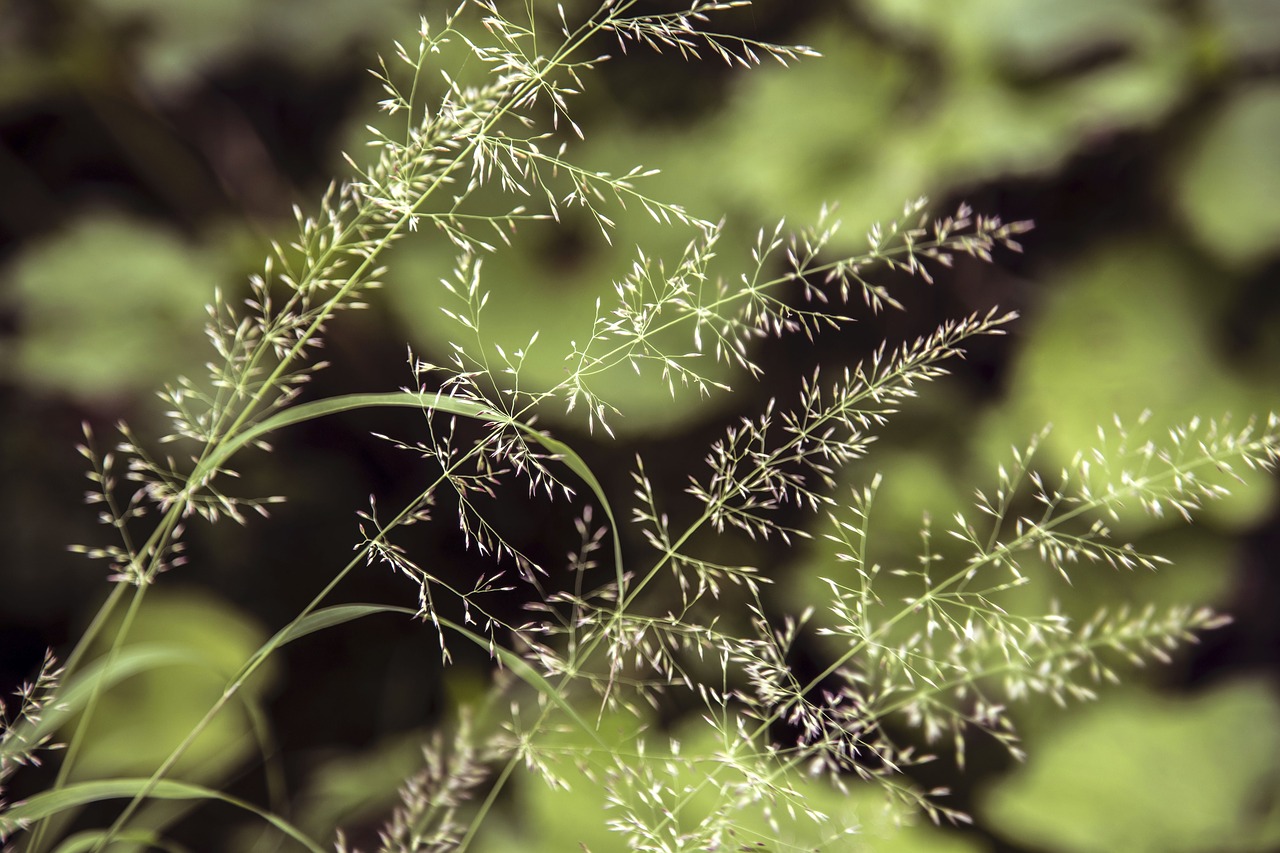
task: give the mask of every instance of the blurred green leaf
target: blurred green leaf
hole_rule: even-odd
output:
[[[186,0],[176,3],[165,0],[92,0],[92,4],[109,20],[143,34],[139,49],[142,75],[157,89],[171,89],[190,84],[196,78],[254,51],[263,53],[276,62],[321,66],[350,49],[351,43],[364,40],[377,42],[380,48],[408,29],[416,29],[412,21],[420,5],[412,0],[364,0],[358,4],[340,0],[273,0],[267,4],[249,0]]]
[[[279,816],[219,791],[188,783],[164,779],[158,780],[118,778],[75,783],[63,788],[42,792],[8,808],[0,820],[0,829],[8,829],[21,823],[38,821],[68,810],[109,799],[131,798],[145,791],[149,797],[161,799],[178,799],[217,800],[256,814],[314,853],[325,853],[324,849]],[[78,840],[70,849],[83,849]]]
[[[1251,266],[1280,256],[1280,124],[1280,85],[1259,85],[1236,93],[1219,109],[1215,118],[1201,132],[1190,150],[1185,167],[1176,176],[1175,195],[1180,213],[1196,238],[1209,250],[1232,265]]]
[[[864,35],[834,23],[819,31],[802,33],[799,38],[823,53],[822,59],[803,61],[790,68],[764,67],[741,78],[724,113],[708,128],[706,137],[690,139],[701,166],[695,179],[718,190],[720,203],[745,208],[761,219],[782,215],[795,224],[811,220],[824,203],[838,202],[851,227],[846,239],[860,242],[865,226],[899,212],[904,199],[916,197],[930,188],[930,161],[894,157],[891,152],[903,133],[900,124],[927,121],[927,106],[909,99],[918,78],[907,59]],[[723,165],[708,170],[706,163]]]
[[[1272,691],[1259,681],[1228,686],[1188,701],[1135,693],[1108,697],[1107,702],[1071,716],[1037,742],[1029,743],[1030,762],[997,784],[982,800],[981,812],[998,832],[1020,843],[1054,853],[1199,853],[1203,851],[1267,851],[1280,844],[1280,833],[1263,825],[1267,809],[1275,809],[1280,796],[1275,775],[1276,760],[1280,753],[1280,704]]]
[[[22,321],[13,367],[20,381],[89,400],[151,390],[198,365],[207,345],[203,335],[206,301],[220,282],[220,270],[203,250],[184,242],[169,230],[147,223],[104,215],[81,220],[72,230],[27,250],[12,271],[12,286]]]
[[[1206,0],[1204,5],[1208,20],[1215,29],[1225,51],[1233,58],[1248,61],[1280,56],[1280,5],[1271,0]]]
[[[939,78],[936,116],[910,129],[915,146],[902,155],[929,158],[947,185],[1014,174],[1033,174],[1059,167],[1072,153],[1104,136],[1126,129],[1149,126],[1167,116],[1190,86],[1193,68],[1187,38],[1172,16],[1147,3],[1106,3],[1007,2],[1003,0],[974,0],[950,5],[950,26],[938,48],[946,72]]]
[[[153,648],[160,644],[198,659],[200,663],[188,666],[174,665],[143,670],[101,695],[77,764],[77,772],[87,776],[151,773],[169,754],[220,697],[227,682],[265,639],[265,632],[242,613],[213,596],[159,589],[152,591],[136,617],[125,652],[134,647]],[[214,719],[177,764],[177,775],[204,782],[218,779],[248,757],[255,748],[251,721],[243,708],[233,702]],[[241,689],[240,701],[254,703],[275,677],[276,666],[271,660]]]
[[[1039,0],[964,0],[943,4],[913,0],[870,0],[860,4],[871,18],[909,43],[926,42],[915,50],[835,22],[799,37],[825,54],[791,69],[765,68],[746,76],[702,149],[704,162],[730,162],[729,198],[756,211],[780,211],[792,219],[809,217],[823,202],[838,201],[855,237],[859,227],[890,215],[904,199],[924,194],[939,196],[976,183],[1013,175],[1038,174],[1057,168],[1079,150],[1123,130],[1149,127],[1168,117],[1193,85],[1195,66],[1190,36],[1169,11],[1155,2],[1115,3],[1093,0],[1078,4]]]
[[[419,0],[363,0],[357,3],[346,0],[274,0],[268,3],[254,3],[252,29],[256,30],[255,45],[258,50],[281,51],[292,62],[321,68],[350,51],[353,43],[369,44],[366,63],[372,65],[375,52],[390,56],[392,39],[405,40],[405,33],[417,31],[417,15],[426,10],[433,25],[440,20],[432,6],[426,6]]]
[[[230,57],[255,35],[249,19],[255,0],[187,0],[178,4],[161,0],[91,0],[94,7],[110,19],[146,33],[140,55],[144,74],[154,85],[165,87],[187,83],[206,67]]]
[[[332,746],[312,758],[316,763],[296,798],[292,813],[296,825],[314,837],[330,838],[338,827],[379,823],[400,802],[397,793],[406,780],[421,770],[423,762],[422,745],[429,741],[429,734],[420,730],[387,737],[378,743],[356,750],[339,752]],[[249,849],[249,841],[257,827],[246,827],[243,846],[235,849]]]
[[[1116,415],[1131,428],[1145,409],[1154,413],[1145,433],[1162,440],[1164,431],[1194,418],[1233,415],[1240,424],[1252,414],[1262,415],[1275,406],[1277,375],[1238,376],[1224,365],[1213,341],[1214,313],[1205,280],[1215,272],[1195,266],[1195,257],[1146,240],[1115,243],[1096,252],[1046,282],[1047,298],[1037,317],[1027,322],[1025,342],[1015,364],[1003,425],[989,423],[983,434],[988,446],[985,464],[991,469],[1006,458],[1010,444],[1019,445],[1047,423],[1054,427],[1043,447],[1039,467],[1052,471],[1098,443],[1098,426],[1109,426]],[[1275,483],[1262,477],[1243,484],[1222,476],[1233,496],[1207,505],[1206,514],[1228,525],[1246,525],[1266,514],[1274,499]],[[1125,522],[1140,528],[1152,525],[1135,505],[1122,516]]]
[[[955,15],[956,25],[970,27],[986,36],[998,62],[1024,72],[1039,74],[1061,71],[1075,63],[1088,63],[1091,58],[1102,60],[1107,52],[1125,53],[1132,50],[1141,51],[1151,41],[1164,35],[1176,22],[1155,0],[1132,0],[1118,4],[1110,0],[1077,0],[1068,4],[1054,0],[987,0],[968,5],[979,7],[977,14]]]
[[[43,711],[37,724],[25,719],[21,728],[23,737],[10,745],[10,749],[18,748],[22,741],[35,742],[54,733],[68,717],[82,711],[95,691],[105,691],[121,681],[140,673],[178,665],[204,665],[204,658],[188,649],[173,648],[158,644],[136,644],[123,649],[108,663],[105,659],[96,661],[77,674],[64,686],[56,705]]]

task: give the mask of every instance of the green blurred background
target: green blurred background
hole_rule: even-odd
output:
[[[790,342],[765,344],[766,378],[731,397],[666,403],[647,384],[621,385],[614,394],[637,409],[608,445],[568,420],[546,422],[580,447],[615,495],[629,494],[627,467],[639,451],[656,479],[677,491],[727,414],[750,412],[816,362],[836,366],[929,330],[941,320],[998,304],[1024,314],[1008,337],[980,342],[952,379],[931,388],[894,423],[857,479],[884,472],[876,546],[885,562],[912,560],[922,513],[945,519],[991,479],[1010,448],[1053,422],[1042,464],[1054,469],[1092,440],[1096,424],[1152,409],[1156,428],[1199,415],[1245,417],[1280,407],[1280,3],[1275,0],[762,0],[724,21],[731,32],[814,45],[825,58],[743,74],[634,52],[589,81],[575,118],[588,132],[579,159],[621,173],[637,163],[664,169],[649,190],[748,235],[782,217],[802,225],[826,202],[838,202],[852,251],[864,226],[926,193],[939,213],[966,199],[983,212],[1038,222],[1022,256],[1001,255],[993,267],[963,262],[932,285],[886,277],[909,310],[868,318],[810,351]],[[5,0],[0,9],[0,687],[30,675],[47,645],[66,649],[107,591],[103,571],[65,551],[66,544],[107,542],[79,497],[86,485],[74,446],[86,419],[103,435],[122,417],[144,435],[162,429],[153,389],[211,357],[201,329],[213,288],[237,295],[272,241],[292,238],[291,204],[309,207],[361,146],[380,93],[365,68],[415,32],[422,3],[403,0]],[[964,775],[943,761],[920,781],[949,784],[978,823],[967,831],[890,830],[871,819],[857,849],[893,851],[1264,851],[1280,848],[1280,515],[1273,478],[1259,477],[1191,526],[1125,517],[1117,532],[1175,560],[1158,577],[1083,567],[1071,588],[1046,578],[1021,603],[1036,608],[1057,597],[1075,615],[1126,602],[1212,602],[1237,618],[1167,668],[1142,673],[1094,708],[1019,707],[1031,761],[1022,767],[978,746]],[[190,530],[192,565],[161,579],[135,640],[187,647],[205,663],[132,678],[102,711],[104,734],[84,763],[105,774],[140,771],[201,714],[227,670],[301,607],[348,555],[368,492],[386,504],[414,493],[413,470],[367,431],[410,434],[415,420],[382,414],[296,428],[274,453],[244,464],[247,491],[290,496],[271,521]],[[287,788],[293,819],[317,833],[366,823],[417,760],[423,731],[484,681],[482,659],[441,672],[434,637],[420,625],[383,618],[296,643],[254,689],[272,719],[266,746],[254,746],[241,717],[212,732],[187,773],[261,797],[261,751]],[[595,300],[629,262],[631,245],[677,252],[683,239],[639,217],[623,217],[611,251],[584,221],[527,229],[514,249],[487,261],[490,334],[517,347],[543,330],[529,374],[557,379],[563,343],[585,334]],[[398,248],[374,308],[333,324],[315,395],[405,385],[404,345],[438,358],[450,332],[431,283],[449,270],[446,248],[422,239]],[[576,813],[601,807],[529,787],[489,840],[530,850],[616,849],[616,839],[584,836]],[[552,564],[573,544],[570,520],[516,497],[503,505],[510,536]],[[795,555],[771,549],[754,558],[789,577],[787,607],[820,606],[831,564],[818,546]],[[417,532],[413,552],[445,573],[477,570],[445,522]],[[413,590],[372,568],[344,589],[346,599],[413,603]],[[251,834],[220,813],[227,849],[246,849]],[[746,256],[746,238],[733,237],[721,254]],[[852,810],[865,792],[828,807]]]

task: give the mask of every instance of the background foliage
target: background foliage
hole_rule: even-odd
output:
[[[1263,412],[1280,402],[1280,8],[1268,0],[952,0],[820,0],[806,4],[761,1],[734,25],[762,39],[812,43],[826,58],[742,75],[642,54],[609,66],[584,97],[587,162],[662,165],[654,193],[745,224],[807,218],[833,200],[851,225],[881,219],[923,192],[947,209],[960,197],[1008,219],[1036,219],[1025,255],[989,269],[965,265],[933,284],[895,282],[908,311],[871,318],[802,355],[774,342],[763,363],[791,367],[852,362],[881,340],[911,338],[946,318],[998,304],[1025,314],[1008,339],[983,341],[958,375],[910,406],[872,458],[885,476],[878,521],[887,558],[910,559],[922,510],[945,519],[1008,451],[1052,420],[1046,451],[1063,464],[1109,418],[1153,410],[1153,429],[1200,414]],[[417,26],[418,2],[142,0],[9,1],[0,10],[0,552],[0,685],[15,684],[36,667],[46,645],[62,645],[105,593],[101,573],[63,549],[99,536],[80,494],[79,422],[156,416],[153,388],[206,359],[202,306],[216,286],[238,293],[269,240],[291,235],[290,205],[314,200],[375,120],[376,84],[362,69]],[[1082,614],[1104,601],[1211,601],[1237,618],[1194,653],[1107,704],[1069,716],[1054,707],[1019,709],[1032,758],[1023,768],[977,752],[964,776],[938,769],[979,823],[967,834],[867,827],[870,850],[1046,850],[1172,850],[1269,850],[1280,844],[1280,735],[1279,517],[1274,482],[1256,482],[1190,529],[1125,517],[1123,532],[1176,561],[1158,576],[1095,569],[1050,592]],[[411,494],[398,459],[366,436],[392,415],[305,426],[245,475],[269,493],[288,483],[290,500],[269,524],[192,531],[194,572],[168,577],[135,640],[189,647],[200,664],[136,678],[111,714],[145,717],[155,743],[101,741],[94,765],[123,773],[203,709],[222,676],[306,597],[311,568],[348,549],[362,494]],[[297,822],[313,832],[375,816],[415,761],[419,735],[455,698],[475,691],[484,671],[438,673],[433,637],[413,624],[374,620],[291,647],[258,687],[277,721],[278,773],[294,793]],[[535,330],[582,328],[637,243],[658,247],[671,238],[639,217],[619,223],[613,254],[586,242],[589,221],[536,230],[488,266],[490,332],[519,346]],[[448,258],[427,240],[400,249],[374,309],[334,325],[324,393],[405,385],[404,340],[425,356],[441,345],[445,320],[421,283],[447,274]],[[638,384],[614,389],[647,414],[620,422],[621,448],[572,437],[619,491],[637,449],[672,483],[702,456],[720,400],[681,395],[675,406]],[[529,849],[565,850],[577,839],[573,810],[546,790],[523,791],[526,822],[510,828]],[[248,751],[233,720],[192,758],[208,782],[234,780]],[[573,528],[517,503],[511,533],[534,553],[562,554]],[[821,601],[818,546],[782,569],[794,608]],[[425,528],[414,546],[468,572],[471,559],[447,533]],[[396,601],[403,593],[394,579],[370,570],[352,597]],[[769,375],[730,404],[749,412],[770,395]],[[554,377],[562,364],[529,361],[525,370]]]

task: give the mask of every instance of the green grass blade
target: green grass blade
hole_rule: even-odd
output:
[[[180,800],[191,799],[216,800],[255,814],[301,844],[312,853],[327,853],[325,849],[278,815],[240,799],[203,786],[166,779],[154,780],[143,778],[120,778],[74,783],[62,788],[43,792],[12,806],[0,816],[0,838],[7,837],[20,828],[67,810],[110,799],[132,798],[145,790],[151,798]],[[102,838],[93,838],[95,844]]]
[[[20,724],[21,736],[9,740],[9,746],[0,749],[0,755],[6,756],[25,743],[37,742],[55,731],[69,718],[83,709],[96,689],[104,690],[138,673],[166,666],[187,665],[209,666],[207,660],[189,650],[163,646],[158,644],[140,644],[122,649],[111,661],[99,661],[87,667],[69,681],[64,690],[59,694],[57,703],[45,708],[38,723],[26,721]]]
[[[586,462],[567,444],[544,434],[519,421],[511,421],[507,415],[475,402],[437,394],[421,394],[401,391],[388,393],[368,393],[345,395],[295,405],[265,419],[224,443],[206,459],[192,479],[196,482],[223,464],[240,449],[283,427],[338,413],[378,407],[396,407],[434,410],[472,419],[493,422],[508,421],[562,460],[566,466],[582,480],[600,503],[613,532],[615,565],[619,580],[622,574],[622,561],[615,514],[602,486]]]
[[[343,624],[370,615],[387,612],[416,616],[418,611],[414,609],[391,605],[371,604],[347,604],[327,607],[315,611],[282,629],[263,646],[263,650],[274,649],[313,633]]]
[[[175,842],[169,841],[151,831],[145,830],[132,830],[119,833],[114,839],[121,844],[140,844],[143,850],[160,850],[169,853],[190,853],[187,848]],[[64,841],[55,849],[53,853],[84,853],[93,849],[107,834],[105,830],[83,831]]]

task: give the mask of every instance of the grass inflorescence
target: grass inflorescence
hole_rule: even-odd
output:
[[[628,850],[713,850],[763,839],[783,850],[799,835],[832,843],[857,828],[810,797],[810,787],[872,782],[899,806],[941,820],[965,820],[939,790],[921,790],[903,771],[947,747],[963,758],[965,740],[982,731],[1020,754],[1007,703],[1040,693],[1059,701],[1093,698],[1097,684],[1122,677],[1122,664],[1158,660],[1226,618],[1205,608],[1116,608],[1079,624],[1057,609],[1030,615],[1001,605],[1011,590],[1086,562],[1157,568],[1163,560],[1114,539],[1108,525],[1124,505],[1189,517],[1226,491],[1221,473],[1273,466],[1280,451],[1280,420],[1196,422],[1160,441],[1135,442],[1118,422],[1068,468],[1046,476],[1034,468],[1037,442],[1015,453],[969,512],[923,529],[917,565],[885,568],[868,557],[879,478],[848,486],[895,415],[977,337],[1003,334],[1015,315],[994,309],[958,318],[905,346],[880,348],[862,362],[797,378],[793,392],[726,426],[683,485],[694,512],[676,514],[637,458],[631,494],[610,494],[581,456],[537,421],[552,406],[607,441],[626,404],[610,398],[609,370],[632,369],[676,393],[731,394],[732,387],[706,365],[723,362],[746,382],[764,373],[759,340],[784,336],[802,344],[856,316],[902,307],[880,277],[891,271],[929,279],[933,268],[1013,250],[1030,226],[960,209],[937,218],[917,199],[896,220],[869,228],[863,252],[841,255],[847,239],[833,207],[805,226],[760,229],[748,258],[718,258],[725,224],[646,193],[644,165],[609,174],[576,164],[574,102],[610,45],[749,66],[811,58],[815,51],[717,33],[718,17],[748,3],[691,0],[682,12],[650,13],[635,0],[608,0],[586,18],[506,15],[494,0],[475,0],[430,23],[375,70],[389,123],[373,132],[371,161],[349,157],[354,176],[330,188],[289,245],[277,245],[241,303],[218,294],[210,309],[211,373],[166,388],[171,434],[151,442],[125,427],[106,453],[87,435],[91,502],[119,536],[114,546],[79,549],[107,563],[114,588],[90,627],[60,665],[51,657],[0,724],[0,781],[37,758],[55,735],[67,745],[49,789],[20,803],[0,804],[0,837],[27,853],[53,850],[64,825],[49,819],[93,802],[122,802],[106,825],[80,830],[74,850],[103,850],[118,840],[157,841],[162,833],[135,821],[151,799],[219,799],[254,813],[299,848],[353,850],[345,839],[311,839],[275,812],[172,778],[182,754],[272,655],[293,639],[377,612],[413,612],[435,631],[446,663],[457,643],[482,646],[501,671],[485,698],[424,746],[424,768],[408,779],[378,844],[383,852],[468,850],[517,776],[533,776],[560,790],[586,785],[603,792],[604,822]],[[338,412],[395,405],[421,411],[421,434],[386,439],[436,471],[403,506],[370,505],[358,514],[356,545],[301,612],[246,661],[184,742],[146,778],[83,780],[73,770],[147,589],[184,563],[184,529],[195,520],[247,522],[281,497],[244,498],[232,487],[236,454],[287,438],[286,426]],[[571,210],[593,222],[606,241],[625,210],[682,233],[683,252],[662,258],[642,248],[576,340],[495,341],[486,330],[485,262],[528,220],[557,220]],[[379,285],[398,240],[419,231],[452,247],[454,266],[440,281],[439,304],[456,331],[435,362],[411,353],[412,386],[401,391],[302,401],[328,326],[341,311],[362,308]],[[815,538],[835,547],[826,597],[796,615],[779,615],[767,572],[713,543],[742,538],[794,546]],[[505,482],[524,483],[528,500],[573,502],[578,544],[562,566],[545,566],[508,539],[487,508]],[[408,524],[454,524],[470,549],[491,560],[464,585],[438,576],[395,538]],[[413,607],[334,602],[342,580],[365,565],[385,565],[412,584]],[[532,348],[561,347],[563,379],[539,386],[521,369]],[[837,651],[810,676],[794,670],[794,644],[809,630]],[[649,726],[671,704],[696,708],[693,743]],[[465,82],[435,63],[447,44],[486,70],[481,82]],[[524,622],[513,621],[489,603],[519,584],[535,592]],[[109,625],[108,650],[95,669],[85,657]],[[547,583],[551,573],[568,571],[572,583]],[[623,547],[628,524],[641,547]],[[900,743],[903,724],[920,736]]]

